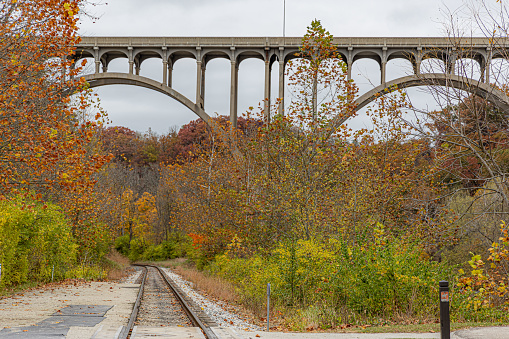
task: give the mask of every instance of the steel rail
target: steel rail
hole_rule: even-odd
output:
[[[143,267],[144,270],[140,287],[131,315],[128,322],[128,325],[123,327],[123,329],[118,337],[118,339],[127,339],[133,327],[135,321],[137,317],[141,303],[142,295],[143,297],[144,288],[146,280],[148,273],[148,269],[145,267],[141,265],[134,265],[137,266]]]
[[[193,324],[195,326],[200,328],[208,339],[219,339],[216,334],[212,331],[210,327],[206,325],[200,320],[198,315],[192,310],[190,306],[186,301],[183,296],[174,286],[173,282],[164,272],[161,268],[153,265],[143,264],[135,264],[136,266],[145,267],[145,272],[138,296],[127,326],[123,330],[118,338],[121,339],[127,339],[136,319],[141,301],[144,286],[147,275],[147,267],[151,267],[156,268],[171,291],[175,296],[181,305],[184,311]]]
[[[196,313],[192,310],[190,306],[185,300],[182,294],[174,287],[173,282],[164,272],[160,267],[150,265],[146,265],[148,266],[155,267],[159,272],[165,281],[179,301],[183,307],[184,310],[194,325],[200,328],[208,339],[218,339],[215,333],[206,325],[201,321]]]

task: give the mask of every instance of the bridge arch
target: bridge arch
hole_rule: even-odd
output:
[[[161,51],[149,49],[141,49],[137,50],[133,50],[133,60],[140,69],[143,63],[143,62],[149,59],[155,58],[156,59],[164,60],[164,57]]]
[[[168,56],[168,61],[171,61],[170,60],[174,63],[179,60],[182,59],[186,58],[193,59],[197,60],[198,58],[196,49],[188,48],[186,49],[182,49],[169,51]]]
[[[412,62],[417,58],[416,53],[413,52],[402,48],[403,49],[398,49],[392,50],[387,52],[387,62],[396,59],[403,59]]]
[[[265,56],[261,51],[253,50],[244,50],[239,52],[236,56],[236,61],[238,65],[240,65],[242,61],[246,60],[247,59],[258,59],[262,61],[265,61]]]
[[[112,50],[107,52],[100,54],[99,58],[102,66],[103,68],[103,72],[107,72],[109,66],[111,62],[112,61],[118,59],[123,59],[128,60],[128,55],[124,52],[126,51],[120,51]]]
[[[432,73],[427,74],[413,75],[398,78],[378,86],[367,92],[355,100],[355,111],[360,110],[381,96],[385,95],[400,89],[422,86],[446,86],[465,91],[479,96],[489,101],[505,112],[509,112],[509,97],[503,92],[488,84],[468,78],[452,74]],[[155,80],[137,75],[125,73],[97,73],[84,76],[91,88],[115,84],[141,86],[162,93],[176,100],[191,110],[208,124],[211,122],[211,117],[199,106],[180,93],[168,86]],[[351,116],[338,115],[331,123],[336,127],[344,123]]]
[[[364,50],[362,51],[354,52],[352,62],[354,63],[359,60],[364,59],[371,59],[375,61],[380,64],[382,63],[383,57],[381,53],[377,51]]]
[[[509,97],[503,92],[488,84],[468,78],[452,74],[432,73],[427,74],[413,75],[398,78],[376,87],[356,99],[354,103],[356,112],[361,109],[381,96],[385,95],[400,89],[422,86],[443,86],[450,87],[477,95],[489,101],[503,111],[509,113]],[[333,127],[339,126],[352,117],[341,114],[331,121]]]
[[[210,127],[211,118],[203,109],[183,95],[170,87],[164,84],[152,79],[137,75],[125,73],[96,73],[83,76],[88,83],[91,89],[92,88],[108,85],[132,85],[151,89],[166,95],[176,100],[191,110],[200,118],[206,122]]]
[[[207,66],[208,62],[214,59],[220,58],[225,59],[229,61],[231,61],[231,55],[227,53],[224,50],[216,49],[208,51],[207,51],[201,55],[201,61]]]

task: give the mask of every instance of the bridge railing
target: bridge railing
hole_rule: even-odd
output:
[[[168,46],[219,46],[223,47],[230,46],[256,47],[265,46],[280,47],[289,46],[300,46],[302,38],[298,37],[189,37],[82,37],[82,42],[77,46],[101,46],[105,47],[128,46],[151,46],[155,47]],[[494,41],[485,37],[463,38],[423,37],[335,37],[333,43],[339,46],[368,47],[379,47],[383,46],[392,47],[400,46],[417,48],[415,47],[437,48],[465,46],[466,47],[487,47],[495,45],[499,47],[509,46],[509,39],[498,39]]]

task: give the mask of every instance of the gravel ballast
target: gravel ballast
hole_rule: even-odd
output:
[[[236,330],[251,331],[258,331],[262,330],[260,327],[249,323],[237,315],[226,310],[222,307],[221,302],[215,302],[210,300],[199,293],[192,288],[192,283],[184,279],[179,275],[168,269],[164,269],[165,273],[197,304],[203,309],[205,313],[215,321],[221,327],[231,327]]]

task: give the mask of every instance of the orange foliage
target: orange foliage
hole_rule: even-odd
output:
[[[94,140],[95,129],[103,115],[100,110],[93,119],[82,119],[83,112],[91,105],[91,96],[83,79],[73,79],[83,66],[71,64],[74,46],[80,39],[77,33],[77,26],[80,0],[18,0],[14,1],[4,1],[0,7],[0,67],[1,73],[0,84],[0,195],[7,196],[14,193],[31,191],[37,193],[38,198],[58,201],[72,221],[78,239],[84,243],[92,239],[98,239],[100,231],[86,225],[96,213],[93,203],[97,197],[91,192],[95,182],[93,176],[110,158],[99,153]]]
[[[203,235],[201,235],[193,233],[189,233],[188,236],[192,238],[193,246],[196,249],[198,249],[202,247],[206,240],[206,237]]]
[[[289,69],[289,86],[296,100],[287,107],[284,116],[277,114],[278,102],[272,108],[273,118],[262,125],[255,124],[245,131],[231,128],[217,123],[202,146],[202,152],[195,152],[189,162],[167,166],[166,182],[177,201],[172,216],[172,223],[191,235],[206,257],[225,251],[234,238],[242,242],[242,255],[268,249],[284,239],[318,239],[324,237],[341,237],[348,241],[357,241],[365,236],[367,230],[378,222],[383,223],[390,230],[402,233],[408,225],[403,218],[409,204],[405,197],[410,197],[416,188],[419,179],[413,174],[416,155],[422,152],[422,144],[408,141],[400,116],[405,97],[380,98],[378,110],[369,113],[382,132],[377,135],[372,131],[363,130],[353,133],[346,125],[335,126],[338,117],[355,115],[354,101],[357,90],[355,84],[347,79],[345,64],[338,58],[330,44],[332,38],[314,22],[303,42],[302,59],[293,62]],[[254,121],[260,121],[265,112],[261,111]],[[324,93],[332,94],[323,100]],[[317,105],[317,94],[322,102]]]

